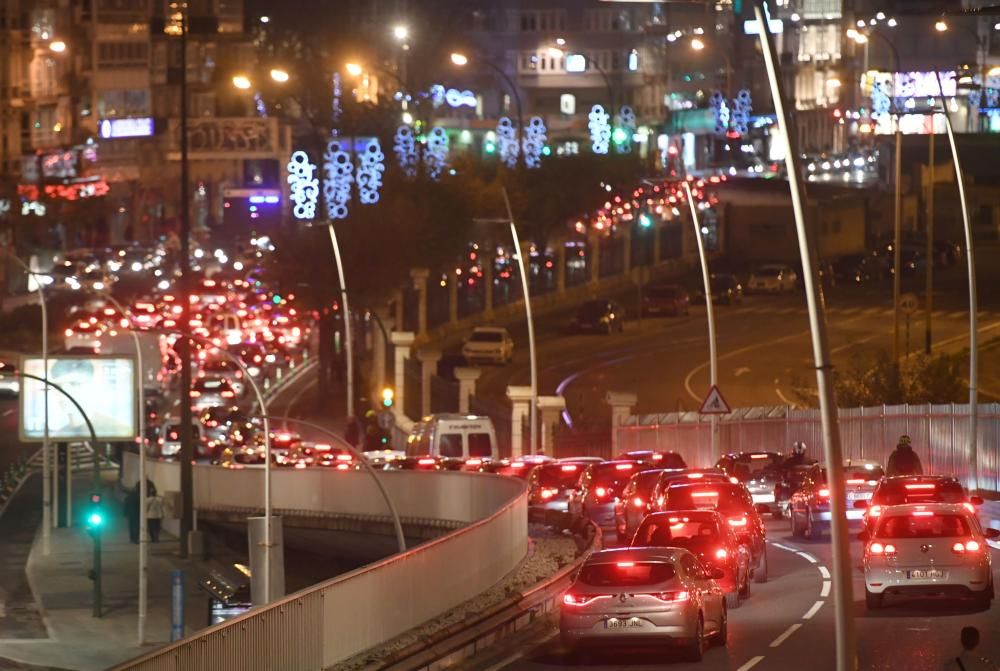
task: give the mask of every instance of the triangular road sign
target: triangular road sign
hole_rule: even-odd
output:
[[[699,411],[702,414],[727,414],[731,412],[730,406],[728,405],[717,386],[712,385]]]

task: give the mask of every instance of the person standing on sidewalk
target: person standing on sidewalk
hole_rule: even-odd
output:
[[[148,495],[146,505],[146,511],[148,526],[148,532],[150,540],[154,543],[158,543],[163,517],[164,519],[164,499],[156,491],[154,486]]]

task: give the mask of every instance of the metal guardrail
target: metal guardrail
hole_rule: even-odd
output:
[[[953,474],[971,488],[975,486],[971,465],[968,404],[928,404],[839,409],[839,419],[844,458],[873,459],[885,463],[903,433],[909,435],[926,472]],[[778,407],[742,408],[719,418],[720,453],[756,450],[787,451],[795,440],[806,442],[810,456],[822,459],[822,428],[818,410]],[[676,450],[692,465],[699,466],[711,465],[719,457],[711,451],[711,423],[696,413],[670,413],[659,415],[632,416],[616,429],[622,450],[651,449]],[[1000,492],[1000,452],[994,448],[1000,444],[1000,404],[979,404],[978,444],[988,449],[979,449],[979,490]]]

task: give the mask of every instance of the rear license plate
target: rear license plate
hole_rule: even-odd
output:
[[[605,629],[615,629],[640,628],[644,626],[642,620],[636,616],[631,618],[610,618],[605,621]]]
[[[847,500],[851,501],[862,500],[866,500],[870,498],[871,494],[868,492],[857,491],[859,492],[847,492]]]
[[[919,570],[912,570],[908,571],[908,579],[940,579],[945,577],[944,571],[937,569],[921,569]]]

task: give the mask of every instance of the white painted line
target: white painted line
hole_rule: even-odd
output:
[[[789,546],[776,542],[770,541],[770,544],[774,547],[790,552],[794,553],[798,553],[799,549]]]
[[[748,671],[751,669],[764,659],[764,656],[757,656],[752,658],[746,663],[737,669],[737,671]]]
[[[822,583],[820,595],[821,598],[825,598],[829,596],[831,589],[832,584],[830,580],[824,580]]]
[[[821,609],[825,602],[826,601],[818,600],[813,605],[803,616],[803,619],[806,620],[810,619]],[[824,583],[825,585],[829,585],[829,583]]]
[[[794,623],[773,641],[771,642],[769,647],[774,648],[778,647],[789,637],[803,625],[800,623]]]
[[[817,565],[818,561],[813,555],[799,550],[796,554],[810,562]]]
[[[824,580],[831,580],[831,574],[827,567],[821,565],[817,567],[821,575]]]
[[[523,651],[510,656],[499,662],[491,666],[487,667],[484,671],[498,671],[510,665],[523,657]]]

